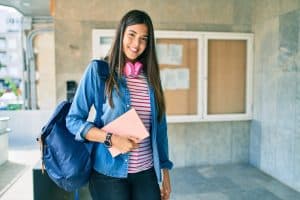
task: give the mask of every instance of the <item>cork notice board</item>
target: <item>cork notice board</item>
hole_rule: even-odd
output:
[[[197,39],[157,39],[156,47],[160,69],[160,73],[166,101],[167,115],[188,115],[197,114],[197,99],[198,93],[197,78],[198,71],[197,67],[198,55]]]
[[[209,40],[208,43],[208,114],[217,114],[246,113],[246,104],[245,99],[246,95],[246,61],[247,45],[246,40]]]

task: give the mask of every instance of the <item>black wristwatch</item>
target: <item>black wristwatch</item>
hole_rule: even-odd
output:
[[[108,132],[106,136],[106,138],[104,142],[104,145],[108,148],[112,147],[112,140],[111,142],[112,133],[110,133]]]

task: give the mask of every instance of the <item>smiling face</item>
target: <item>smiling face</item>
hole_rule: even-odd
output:
[[[144,24],[134,24],[136,25],[131,25],[126,27],[123,38],[123,51],[125,55],[127,60],[134,61],[143,53],[147,46],[148,34],[148,29],[146,25]]]

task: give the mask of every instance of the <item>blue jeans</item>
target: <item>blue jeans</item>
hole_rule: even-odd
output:
[[[153,168],[137,173],[132,174],[128,174],[128,178],[117,178],[104,175],[94,171],[92,173],[89,184],[89,189],[93,200],[160,200],[160,190],[155,172]]]

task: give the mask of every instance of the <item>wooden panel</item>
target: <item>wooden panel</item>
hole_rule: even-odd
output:
[[[246,103],[245,101],[246,95],[246,40],[209,40],[208,43],[208,114],[220,114],[241,113],[245,113],[246,109]]]
[[[174,45],[182,45],[182,63],[178,65],[176,64],[160,64],[160,70],[167,69],[189,69],[189,88],[185,89],[179,89],[173,90],[165,88],[164,92],[166,100],[167,115],[186,115],[197,114],[197,101],[198,92],[197,79],[198,69],[197,62],[198,58],[197,54],[198,54],[197,39],[157,39],[157,44]]]

